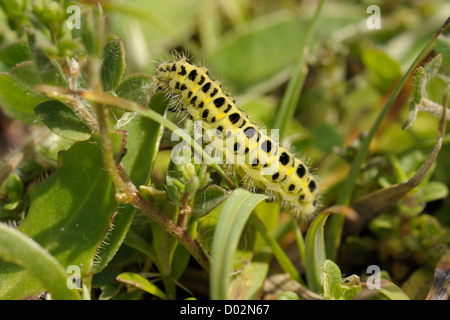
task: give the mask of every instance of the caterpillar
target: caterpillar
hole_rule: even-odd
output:
[[[246,113],[239,109],[232,98],[224,92],[220,83],[210,78],[208,70],[204,67],[196,66],[183,56],[176,61],[161,63],[157,68],[155,74],[159,90],[164,90],[174,103],[171,107],[171,111],[187,112],[194,121],[201,121],[204,132],[215,132],[210,138],[216,152],[226,154],[228,159],[232,155],[232,164],[234,171],[240,178],[245,188],[252,190],[259,189],[264,190],[271,200],[279,200],[283,210],[303,219],[309,219],[317,209],[318,203],[319,187],[316,179],[304,163],[285,148],[281,147],[275,139],[250,120]]]

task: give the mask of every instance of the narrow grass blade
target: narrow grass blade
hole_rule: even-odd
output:
[[[303,264],[306,260],[305,253],[305,244],[303,236],[298,223],[296,223],[296,220],[292,220],[293,228],[295,235],[296,242],[299,252],[300,258]]]
[[[267,197],[261,194],[255,194],[242,189],[236,189],[224,203],[222,209],[220,216],[214,235],[211,252],[212,260],[210,276],[210,293],[211,299],[216,300],[229,299],[229,294],[228,290],[230,281],[230,276],[232,272],[233,256],[236,251],[239,240],[244,227],[251,213],[257,204]]]
[[[381,278],[380,283],[380,289],[377,290],[382,293],[384,295],[391,300],[410,300],[409,298],[404,291],[393,283],[387,280]]]
[[[275,119],[273,128],[276,128],[280,130],[280,138],[282,138],[286,128],[288,127],[288,123],[293,116],[302,90],[307,73],[306,57],[310,43],[311,36],[312,34],[323,7],[326,1],[322,0],[317,7],[315,14],[310,23],[302,42],[299,50],[300,54],[299,58],[287,87],[286,93],[284,95],[281,104],[280,110]]]
[[[305,270],[308,287],[313,291],[320,294],[323,290],[322,271],[321,269],[326,259],[325,256],[324,229],[324,225],[328,217],[329,213],[322,213],[315,218],[311,224],[307,232],[305,242]]]
[[[155,253],[151,248],[150,244],[140,236],[132,229],[129,229],[126,234],[126,236],[123,242],[126,245],[132,248],[145,254],[154,261],[157,259]]]
[[[116,278],[116,280],[136,287],[147,292],[160,298],[167,301],[167,297],[165,293],[161,291],[158,287],[145,278],[141,276],[138,274],[131,272],[126,272],[119,274]]]

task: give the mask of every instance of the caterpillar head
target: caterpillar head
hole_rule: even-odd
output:
[[[175,65],[175,63],[169,62],[162,62],[158,67],[156,71],[156,77],[158,81],[158,87],[163,90],[167,90],[168,89],[168,85],[171,79],[171,70]]]

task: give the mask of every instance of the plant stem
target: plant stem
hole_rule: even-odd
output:
[[[187,230],[189,226],[189,222],[192,215],[192,211],[189,205],[188,206],[188,201],[190,197],[190,193],[184,193],[181,199],[182,206],[179,209],[178,220],[177,225],[178,223],[178,226],[185,230]]]
[[[123,169],[123,167],[119,166],[120,172],[115,164],[111,147],[111,141],[108,134],[107,125],[104,109],[102,104],[96,104],[97,115],[99,123],[99,128],[101,145],[105,167],[111,179],[118,190],[125,195],[123,201],[132,205],[148,215],[150,219],[157,223],[167,232],[176,238],[191,254],[207,272],[209,269],[209,262],[203,251],[197,245],[186,230],[175,224],[174,222],[148,203],[139,193],[137,189],[128,177]],[[125,176],[128,181],[123,181]]]
[[[155,222],[164,230],[176,238],[186,249],[198,263],[202,266],[204,270],[208,272],[210,263],[208,258],[203,251],[195,242],[188,233],[188,228],[185,228],[176,224],[169,218],[154,207],[143,198],[136,187],[132,182],[122,165],[119,163],[118,170],[119,176],[125,188],[122,192],[126,195],[126,202],[138,209],[148,216],[151,220]]]
[[[176,225],[174,222],[148,203],[139,193],[137,189],[131,181],[122,166],[117,167],[115,164],[111,147],[111,141],[108,133],[104,107],[100,104],[96,104],[97,115],[99,123],[99,128],[101,145],[105,167],[111,179],[118,190],[125,195],[123,201],[137,208],[149,216],[149,218],[159,225],[167,232],[176,238],[190,253],[205,270],[209,271],[209,261],[205,254],[197,245],[190,236],[186,229]]]
[[[203,149],[203,148],[192,139],[189,134],[182,130],[175,124],[154,111],[143,107],[129,100],[107,94],[84,91],[79,93],[85,98],[90,101],[118,107],[122,108],[130,112],[135,112],[154,121],[162,124],[167,128],[178,135],[193,147],[195,151],[201,154],[206,163],[210,165],[223,177],[231,188],[237,188],[230,179],[223,171]]]
[[[116,200],[130,204],[146,214],[164,230],[173,236],[178,240],[207,272],[209,269],[209,261],[205,254],[190,236],[188,232],[182,228],[178,226],[170,219],[147,202],[140,194],[138,190],[125,171],[121,164],[117,165],[114,159],[108,125],[108,119],[104,105],[108,105],[111,99],[92,99],[94,104],[97,117],[100,139],[100,143],[102,152],[104,165],[114,185],[120,193],[116,195]],[[100,59],[93,55],[88,62],[90,72],[88,77],[90,88],[92,88],[91,97],[109,97],[103,93],[101,82],[99,75],[101,66]],[[118,105],[124,107],[129,110],[135,112],[139,110],[146,110],[145,108],[127,100],[111,96],[113,101],[112,105]],[[151,114],[156,116],[160,123],[166,119],[156,113]],[[103,34],[103,30],[99,30],[99,35]],[[99,29],[102,29],[103,25],[102,23]],[[71,94],[77,94],[77,92],[71,92]],[[55,92],[62,91],[55,89]],[[121,102],[117,104],[117,99]],[[99,40],[103,37],[99,36]]]
[[[123,98],[100,92],[86,91],[75,92],[90,102],[119,107],[129,112],[135,112],[154,121],[163,125],[168,129],[175,133],[192,146],[194,150],[201,154],[206,164],[211,165],[225,180],[232,189],[236,189],[236,185],[233,182],[224,172],[216,162],[204,151],[202,147],[191,138],[191,136],[172,122],[151,109],[148,109],[136,103]],[[66,89],[59,87],[47,85],[39,85],[35,88],[44,93],[49,97],[58,97],[62,94],[68,95],[73,93],[66,90]]]
[[[146,214],[166,231],[177,239],[188,251],[206,271],[209,271],[209,259],[201,249],[190,236],[188,231],[175,224],[175,223],[148,203],[140,194],[138,190],[131,181],[121,165],[116,166],[113,157],[110,138],[108,133],[107,120],[103,105],[111,105],[120,107],[131,112],[136,112],[157,122],[162,123],[172,131],[179,129],[177,126],[152,110],[147,109],[131,101],[99,92],[85,91],[77,93],[83,97],[90,101],[95,103],[99,126],[99,131],[102,151],[104,155],[105,166],[114,184],[121,194],[116,195],[117,200],[132,205]],[[52,96],[56,94],[67,93],[64,89],[50,86],[40,86],[40,90],[47,93],[47,95]],[[195,143],[185,131],[181,131],[180,134],[187,142]],[[199,149],[203,154],[203,149],[196,144],[193,147]],[[205,159],[209,159],[207,154],[204,154]],[[228,179],[229,183],[234,187],[234,184]],[[221,169],[216,165],[218,169]]]
[[[111,141],[109,135],[107,120],[104,108],[102,104],[97,103],[95,106],[99,127],[100,141],[102,152],[104,165],[106,170],[116,188],[122,193],[127,194],[129,193],[129,189],[124,182],[117,169],[113,155]]]
[[[209,271],[209,260],[201,249],[194,241],[190,236],[187,229],[185,229],[177,225],[171,220],[152,206],[138,193],[136,193],[134,199],[129,203],[134,206],[140,210],[160,226],[167,232],[176,238],[188,251],[207,272]]]

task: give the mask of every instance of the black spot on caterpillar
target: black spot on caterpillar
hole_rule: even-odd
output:
[[[318,201],[318,185],[315,178],[310,172],[305,164],[286,149],[282,147],[263,130],[249,120],[247,115],[235,105],[234,100],[224,93],[219,82],[211,79],[206,68],[193,65],[186,58],[182,58],[177,61],[163,63],[157,68],[156,77],[160,89],[164,90],[177,106],[171,110],[187,111],[194,121],[201,121],[204,131],[214,131],[215,135],[211,140],[217,152],[224,154],[231,154],[232,164],[235,173],[242,178],[243,185],[252,191],[258,188],[265,190],[272,200],[279,199],[283,209],[294,215],[309,219],[316,209]]]

